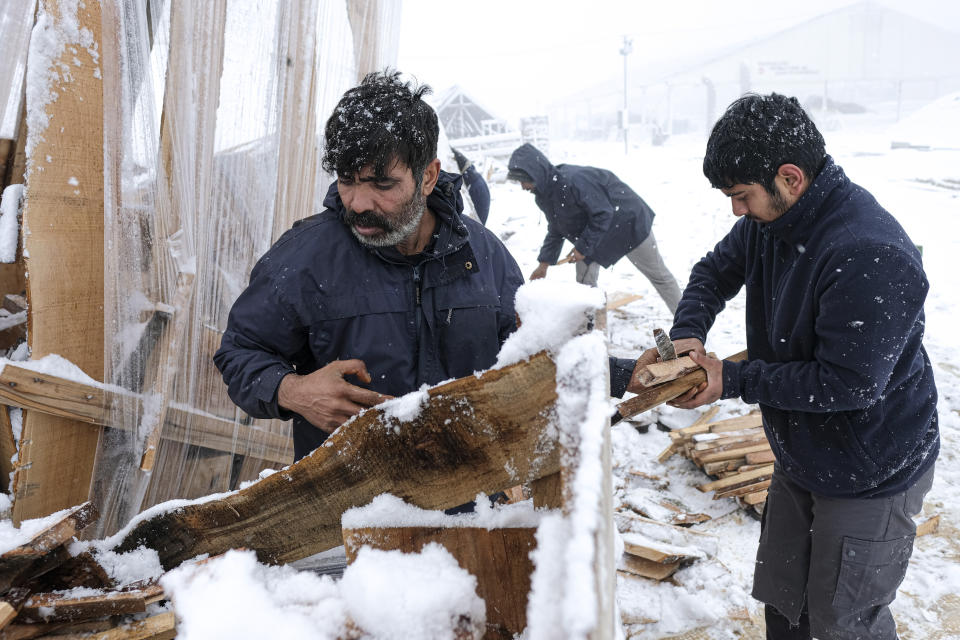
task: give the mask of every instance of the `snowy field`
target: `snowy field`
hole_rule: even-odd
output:
[[[822,125],[828,151],[853,181],[868,189],[902,224],[916,244],[921,245],[931,289],[926,304],[927,330],[925,344],[934,366],[940,397],[939,410],[943,442],[935,483],[920,518],[941,515],[939,532],[918,538],[909,571],[893,608],[903,640],[960,639],[960,472],[956,449],[960,436],[960,336],[957,329],[960,303],[955,257],[960,256],[960,181],[960,154],[960,150],[891,150],[889,128],[870,122],[832,120]],[[694,512],[707,513],[714,518],[696,528],[717,535],[718,555],[677,572],[671,584],[620,578],[617,595],[625,621],[640,621],[627,626],[628,638],[763,638],[761,608],[749,595],[760,524],[728,500],[715,501],[694,487],[707,478],[690,461],[676,456],[661,465],[655,458],[670,443],[666,434],[655,428],[641,435],[630,422],[613,427],[616,503],[632,488],[660,486]],[[633,187],[657,213],[653,229],[666,262],[683,287],[692,265],[716,243],[735,221],[727,198],[711,188],[700,170],[705,142],[701,136],[672,138],[662,147],[638,146],[625,156],[622,143],[552,143],[548,153],[551,161],[600,166],[611,170]],[[611,353],[630,357],[653,345],[651,329],[671,326],[671,317],[649,282],[625,259],[601,274],[599,284],[612,300],[622,293],[639,293],[645,297],[613,312],[609,320]],[[512,183],[491,185],[492,205],[488,226],[501,236],[527,276],[533,271],[546,224],[531,196]],[[743,295],[729,303],[708,338],[707,349],[726,356],[745,348]],[[691,424],[700,412],[661,407],[638,417],[639,421],[677,428]],[[754,408],[737,401],[723,401],[717,419],[745,413]],[[550,267],[547,278],[573,282],[573,265]],[[660,478],[660,482],[628,474],[632,469]],[[955,119],[943,122],[953,129]]]

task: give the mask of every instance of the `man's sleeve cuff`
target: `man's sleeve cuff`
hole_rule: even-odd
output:
[[[613,397],[622,398],[626,391],[632,376],[633,371],[636,365],[636,360],[610,357],[609,359],[610,377],[610,395]]]
[[[722,360],[723,369],[722,378],[723,388],[721,394],[721,399],[737,398],[741,396],[740,369],[742,363],[732,362],[726,360]]]

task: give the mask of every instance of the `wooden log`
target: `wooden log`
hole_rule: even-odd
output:
[[[671,360],[658,362],[648,365],[639,371],[637,377],[641,384],[647,387],[671,381],[701,368],[688,356],[684,356]]]
[[[713,498],[714,500],[730,497],[737,497],[760,491],[765,491],[770,485],[770,480],[765,480],[755,483],[753,483],[738,487],[716,492]]]
[[[636,396],[618,404],[616,408],[623,418],[628,418],[648,410],[684,394],[691,389],[706,381],[706,372],[702,369],[698,369],[675,380],[642,390]],[[746,359],[747,355],[746,350],[730,356],[725,359],[734,362]]]
[[[921,536],[928,535],[937,531],[938,531],[940,523],[940,515],[938,514],[929,518],[918,526],[916,530],[916,536]]]
[[[524,362],[453,381],[428,390],[420,415],[403,423],[379,406],[365,411],[333,433],[325,444],[297,463],[223,499],[182,506],[136,524],[116,550],[123,552],[143,546],[157,550],[161,564],[168,569],[201,553],[216,554],[241,546],[253,549],[261,561],[275,563],[289,562],[341,544],[340,515],[349,508],[366,504],[376,496],[387,491],[420,508],[443,509],[465,503],[481,492],[492,493],[513,486],[520,480],[532,480],[560,470],[558,448],[545,451],[538,457],[530,454],[542,449],[549,423],[549,410],[556,401],[556,368],[549,356],[541,352]]]
[[[49,88],[57,98],[45,106],[46,129],[27,131],[32,144],[28,167],[23,223],[31,231],[25,238],[27,289],[30,311],[29,340],[34,359],[56,352],[76,364],[89,375],[102,378],[104,367],[104,221],[103,213],[104,179],[104,113],[102,80],[96,69],[109,73],[98,58],[101,47],[101,4],[92,2],[73,9],[77,14],[63,17],[58,13],[69,6],[53,0],[42,0],[42,10],[53,18],[54,25],[71,24],[74,32],[87,33],[89,44],[67,43],[58,59],[52,61],[54,77],[60,79]],[[101,429],[78,426],[72,421],[29,410],[25,415],[13,513],[14,522],[44,515],[86,501]],[[60,74],[60,66],[71,68],[71,74]],[[43,108],[28,103],[28,109]]]
[[[513,637],[526,629],[526,610],[533,564],[529,554],[536,548],[535,527],[489,529],[470,527],[445,528],[427,527],[384,527],[377,528],[343,529],[343,539],[348,563],[352,563],[361,547],[366,546],[382,550],[397,550],[407,553],[419,553],[426,544],[433,542],[443,545],[464,569],[477,578],[477,593],[486,603],[488,634],[494,637]]]
[[[708,492],[720,489],[730,488],[747,482],[753,480],[758,481],[772,475],[774,465],[770,464],[755,470],[740,474],[735,474],[730,477],[699,485],[698,489],[704,492]]]
[[[54,524],[39,533],[26,543],[0,555],[0,592],[23,582],[52,568],[45,562],[54,550],[62,546],[98,518],[96,507],[88,502],[76,507]]]
[[[760,465],[775,462],[775,456],[772,450],[770,450],[768,444],[768,449],[764,451],[753,452],[746,455],[746,463],[749,465]]]

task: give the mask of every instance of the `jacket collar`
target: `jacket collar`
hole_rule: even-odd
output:
[[[822,206],[833,191],[849,182],[841,167],[835,164],[829,154],[821,171],[801,197],[779,218],[762,226],[762,231],[773,235],[789,243],[801,242],[809,237],[817,218],[821,214]]]
[[[467,228],[460,215],[463,209],[463,202],[461,194],[462,175],[440,171],[436,186],[427,199],[427,205],[435,215],[437,224],[434,234],[438,237],[429,256],[438,257],[446,255],[462,247],[468,237]],[[326,208],[335,212],[342,223],[345,210],[335,180],[330,187],[323,203]],[[382,249],[370,249],[385,259],[392,261],[391,256],[399,254],[394,247]]]

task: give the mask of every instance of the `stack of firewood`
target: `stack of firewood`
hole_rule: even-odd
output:
[[[774,457],[762,427],[762,420],[758,411],[747,415],[710,423],[718,408],[714,408],[704,414],[691,426],[669,432],[671,443],[657,458],[661,463],[678,453],[691,460],[707,474],[718,479],[697,486],[702,492],[714,491],[714,499],[736,498],[743,507],[762,511],[773,470]]]
[[[174,613],[169,611],[146,617],[147,606],[165,599],[162,588],[154,581],[118,586],[88,552],[73,557],[67,548],[77,534],[98,518],[97,509],[90,503],[86,503],[71,510],[62,518],[24,544],[0,554],[0,640],[59,637],[63,634],[83,634],[83,637],[104,640],[167,640],[176,636]]]

